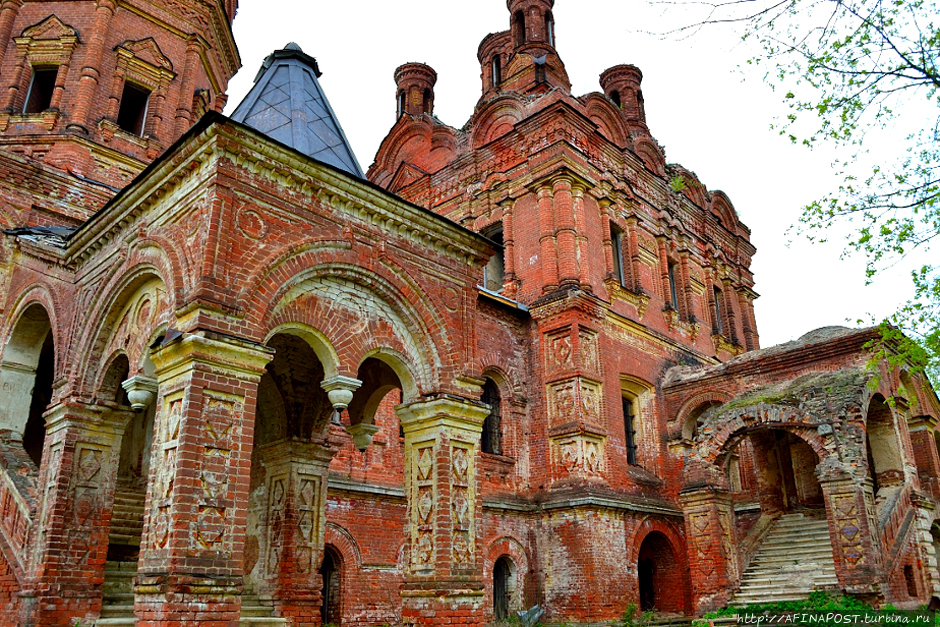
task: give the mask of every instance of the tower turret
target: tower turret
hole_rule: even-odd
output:
[[[513,48],[517,50],[524,48],[554,48],[555,44],[554,33],[554,22],[552,14],[554,0],[507,0],[507,4],[511,17],[511,32]]]
[[[66,3],[13,1],[4,2],[0,15],[0,148],[41,159],[44,164],[117,188],[122,187],[197,121],[208,110],[222,110],[228,83],[241,64],[230,26],[239,1],[227,0],[211,3],[189,0],[164,5],[98,0]]]
[[[503,80],[509,59],[512,53],[512,42],[510,30],[488,35],[480,44],[477,55],[481,66],[481,74],[483,86],[483,92],[499,88]]]
[[[433,89],[437,79],[437,73],[428,65],[413,62],[404,64],[396,69],[394,76],[397,87],[396,91],[397,117],[407,114],[412,115],[433,114],[434,93]]]
[[[609,98],[620,108],[630,130],[648,133],[643,97],[641,89],[642,73],[635,65],[617,65],[606,70],[600,76],[600,84],[605,94]]]

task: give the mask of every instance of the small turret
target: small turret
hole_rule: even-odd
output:
[[[514,49],[533,47],[545,47],[553,49],[555,45],[554,28],[554,20],[551,12],[555,0],[507,0],[507,4],[511,17],[511,28],[512,44]]]
[[[397,68],[394,75],[396,85],[397,119],[405,114],[414,115],[424,114],[433,115],[434,94],[433,89],[437,79],[437,74],[430,66],[420,63],[407,63]]]
[[[642,73],[635,65],[616,65],[603,72],[600,77],[600,84],[605,94],[609,98],[621,109],[630,130],[648,132],[643,97],[641,89]]]
[[[504,31],[499,33],[490,34],[482,41],[478,49],[478,60],[481,65],[481,73],[484,93],[492,89],[498,89],[504,77],[505,70],[512,51],[510,31]]]

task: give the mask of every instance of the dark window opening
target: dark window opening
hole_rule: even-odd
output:
[[[722,290],[717,287],[713,287],[714,307],[715,324],[714,333],[716,335],[723,335],[722,303]]]
[[[615,91],[611,92],[610,98],[618,108],[622,109],[622,104],[621,97],[619,91]]]
[[[545,18],[546,24],[546,28],[547,42],[550,46],[554,46],[554,27],[553,18],[551,12],[546,12]]]
[[[397,104],[397,119],[403,116],[405,112],[405,102],[406,96],[405,91],[401,91],[398,95]]]
[[[535,70],[535,80],[537,85],[547,83],[545,63],[542,64],[536,63]]]
[[[37,114],[42,112],[50,107],[58,70],[56,67],[48,67],[44,68],[33,68],[32,76],[23,111],[24,114]]]
[[[676,263],[668,263],[668,276],[670,292],[671,302],[672,307],[677,310],[679,309],[678,303],[679,305],[676,274]]]
[[[117,122],[118,127],[128,133],[138,136],[143,136],[150,94],[148,90],[129,83],[125,83],[120,105]]]
[[[611,237],[613,265],[615,275],[620,285],[625,287],[625,279],[623,258],[622,245],[622,233],[611,223]]]
[[[484,269],[484,288],[492,292],[501,292],[503,288],[505,271],[504,263],[505,263],[503,244],[504,242],[502,224],[497,224],[483,232],[483,235],[499,245],[499,249],[490,259]]]
[[[501,82],[501,66],[500,57],[497,55],[495,55],[492,60],[491,65],[491,75],[492,83],[493,87],[498,87]]]
[[[429,89],[425,89],[423,95],[423,113],[428,114],[432,113],[432,107],[431,105],[432,97],[431,93]]]
[[[501,454],[501,398],[498,386],[493,380],[487,378],[484,383],[481,401],[490,407],[490,412],[484,421],[481,437],[481,449],[483,453]]]
[[[905,565],[903,569],[908,597],[917,598],[917,593],[916,580],[915,582],[913,567],[910,565]]]
[[[495,561],[493,572],[493,591],[494,617],[497,621],[509,618],[511,566],[509,558],[504,556]]]
[[[40,354],[31,400],[28,418],[23,432],[23,447],[38,468],[41,464],[45,433],[45,420],[43,416],[52,400],[53,390],[55,358],[51,331],[45,339]]]
[[[641,91],[637,91],[637,101],[639,112],[641,119],[645,120],[645,108],[644,99]]]
[[[622,397],[622,402],[625,433],[625,442],[627,461],[629,465],[637,465],[637,453],[636,430],[635,422],[636,418],[633,399]]]
[[[521,46],[526,42],[525,21],[524,15],[522,11],[518,11],[513,15],[512,31],[515,48]]]

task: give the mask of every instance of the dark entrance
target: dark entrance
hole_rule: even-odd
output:
[[[494,564],[493,577],[493,588],[494,618],[497,620],[503,620],[509,617],[510,595],[511,562],[508,557],[504,556],[498,559]]]
[[[638,568],[640,607],[641,611],[651,610],[655,608],[655,584],[654,584],[656,568],[653,560],[649,558],[639,559]]]
[[[322,624],[341,625],[341,577],[340,560],[331,547],[325,547],[322,565],[319,571],[323,582],[322,594],[321,615]]]

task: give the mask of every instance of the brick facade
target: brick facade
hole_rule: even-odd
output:
[[[687,169],[668,162],[646,123],[639,68],[622,64],[602,72],[599,92],[575,97],[554,40],[553,0],[509,0],[509,30],[486,36],[478,48],[483,92],[471,119],[458,130],[433,117],[435,70],[421,63],[404,64],[395,74],[397,118],[366,176],[313,158],[283,137],[259,129],[251,111],[233,120],[221,115],[227,81],[240,63],[229,29],[237,3],[38,2],[0,1],[0,80],[7,88],[0,120],[0,227],[0,535],[0,624],[71,626],[99,618],[123,569],[130,570],[136,624],[236,626],[245,607],[260,605],[292,625],[481,624],[539,604],[551,620],[609,620],[631,607],[693,615],[728,603],[769,526],[785,511],[811,508],[827,515],[839,588],[875,602],[915,607],[940,592],[937,569],[940,403],[925,377],[902,366],[867,368],[875,330],[821,329],[791,343],[761,350],[754,316],[750,234],[724,193],[709,190]],[[271,58],[285,67],[318,76],[315,61],[291,46]],[[330,119],[326,100],[302,104]]]

